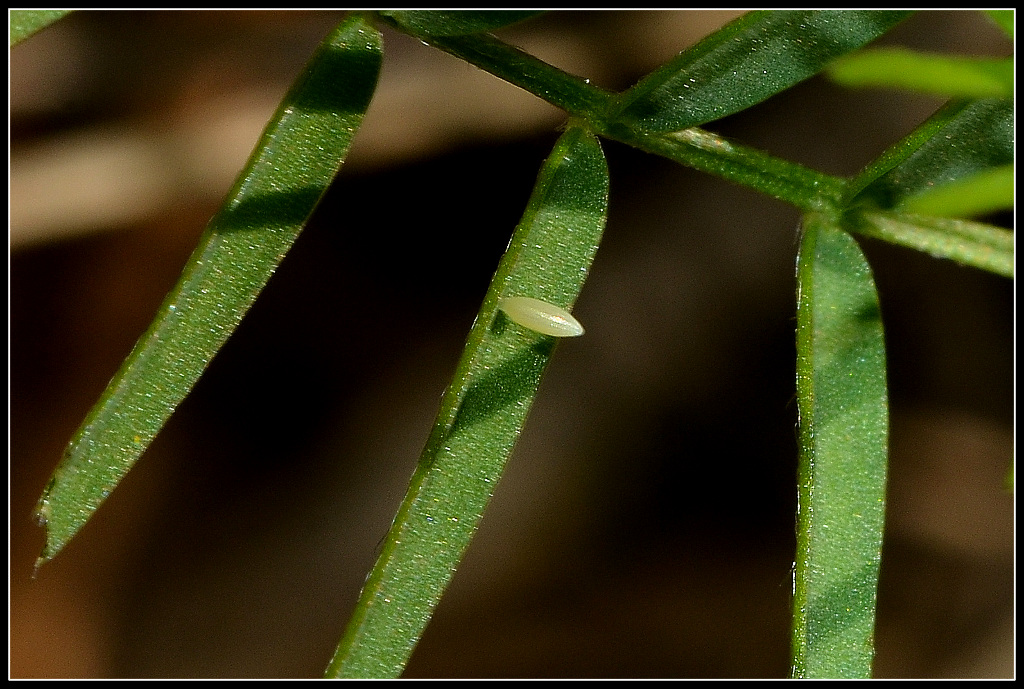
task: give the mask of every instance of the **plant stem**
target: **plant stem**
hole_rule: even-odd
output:
[[[846,184],[843,180],[767,154],[696,127],[662,134],[651,134],[614,127],[612,131],[603,129],[598,132],[607,137],[755,190],[804,210],[826,212],[837,208]]]
[[[590,84],[589,80],[572,75],[488,34],[475,34],[462,36],[416,36],[426,43],[472,64],[547,101],[571,114],[592,123],[601,121],[615,94]]]
[[[609,120],[607,115],[617,95],[591,84],[587,80],[568,73],[488,34],[461,36],[416,36],[426,43],[466,61],[541,98],[583,120],[596,133],[742,185],[805,210],[825,211],[836,203],[845,185],[843,180],[730,141],[696,127],[667,133],[644,133]]]

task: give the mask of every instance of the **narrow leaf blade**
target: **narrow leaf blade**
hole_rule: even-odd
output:
[[[1013,163],[980,171],[947,184],[933,187],[907,200],[901,206],[906,212],[951,217],[967,217],[983,215],[1013,209],[1015,193],[1015,172]]]
[[[849,189],[850,205],[870,205],[878,208],[892,209],[933,188],[962,180],[986,170],[1010,164],[1014,156],[1014,120],[1013,103],[1010,99],[995,98],[951,103],[943,108],[917,129],[884,153],[853,180]]]
[[[363,589],[353,617],[325,674],[329,677],[370,678],[396,677],[401,673],[472,536],[517,439],[557,340],[514,323],[497,307],[500,299],[521,296],[537,298],[568,310],[575,301],[595,253],[605,222],[608,192],[608,168],[596,137],[574,126],[561,137],[543,167],[523,217],[498,268],[476,320],[405,499],[386,538],[380,556]]]
[[[73,437],[38,504],[36,517],[47,528],[47,542],[36,566],[54,557],[86,522],[142,454],[248,310],[300,232],[343,161],[374,90],[381,61],[381,35],[358,14],[341,23],[317,49],[305,71],[282,102],[222,209],[211,221],[178,282],[160,308],[157,315]]]
[[[976,58],[953,55],[925,53],[901,48],[877,48],[845,56],[828,66],[828,74],[834,81],[848,87],[876,87],[899,88],[957,98],[1013,97],[1014,87],[1014,63],[1012,58]]]
[[[906,213],[898,213],[883,211],[864,212],[857,228],[858,233],[926,252],[935,257],[949,259],[964,265],[986,270],[1002,276],[1012,278],[1014,273],[1014,233],[1007,229],[986,224],[964,220]]]
[[[797,551],[794,576],[793,676],[812,678],[867,678],[871,673],[876,596],[884,521],[888,421],[884,341],[877,295],[870,270],[857,244],[848,233],[813,214],[806,218],[798,263],[797,383],[800,424],[800,447]]]
[[[649,132],[675,131],[703,124],[746,109],[816,74],[837,57],[862,47],[883,34],[912,13],[904,11],[849,10],[845,11],[800,11],[753,11],[724,27],[653,72],[621,96],[619,108],[613,117]]]

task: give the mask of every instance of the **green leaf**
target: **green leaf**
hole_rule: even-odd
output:
[[[1014,124],[1013,101],[1006,99],[996,98],[964,102],[954,102],[943,108],[910,135],[888,150],[854,179],[849,186],[849,205],[870,205],[885,209],[897,208],[932,188],[963,180],[980,172],[1012,163],[1014,156]]]
[[[912,13],[904,11],[810,11],[753,11],[725,26],[650,74],[620,97],[619,108],[613,116],[632,126],[651,132],[675,131],[703,124],[746,109],[816,74],[837,57],[862,47],[883,34]]]
[[[613,95],[578,77],[566,73],[487,34],[456,37],[432,37],[423,39],[429,44],[469,62],[567,111],[573,116],[586,120],[593,130],[604,136],[755,189],[806,210],[817,210],[838,204],[845,188],[845,181],[772,156],[695,127],[676,132],[654,133],[639,131],[606,118]]]
[[[978,268],[1011,278],[1014,272],[1014,233],[1007,229],[986,224],[963,220],[906,213],[898,213],[883,211],[871,211],[862,213],[860,224],[856,228],[858,233],[926,252],[935,257],[950,259],[967,266]]]
[[[793,676],[811,678],[869,678],[873,654],[873,632],[884,520],[888,421],[884,340],[878,300],[870,269],[852,236],[816,214],[806,216],[798,263],[797,377],[800,445],[797,549],[794,578]]]
[[[944,185],[933,187],[907,200],[901,207],[905,212],[930,215],[967,217],[982,215],[1004,210],[1011,210],[1014,206],[1014,165],[1010,164],[981,171]]]
[[[986,10],[985,13],[991,20],[999,26],[1008,37],[1012,39],[1014,36],[1015,10]]]
[[[47,529],[47,541],[37,566],[55,556],[90,517],[138,459],[246,313],[298,235],[342,163],[375,88],[381,60],[381,35],[358,14],[343,22],[320,44],[303,74],[283,100],[221,210],[212,219],[182,275],[150,325],[72,439],[37,507],[37,516]]]
[[[523,21],[543,13],[537,10],[457,10],[439,11],[417,10],[380,11],[381,16],[390,17],[401,27],[417,35],[438,36],[451,36],[471,34],[493,31],[503,27]]]
[[[522,428],[543,373],[555,347],[556,339],[516,324],[497,308],[499,299],[514,296],[534,297],[569,310],[577,297],[594,256],[605,222],[608,194],[608,168],[596,137],[575,125],[561,137],[543,167],[530,200],[497,271],[472,328],[452,382],[443,397],[440,412],[380,556],[363,589],[353,617],[325,674],[329,677],[370,678],[396,677],[401,673],[474,532]]]
[[[74,10],[9,10],[10,47],[14,46],[67,15]]]
[[[901,48],[877,48],[842,57],[827,67],[828,76],[842,85],[852,87],[883,87],[900,88],[958,98],[1012,97],[1014,92],[1014,58],[979,58],[919,52]]]

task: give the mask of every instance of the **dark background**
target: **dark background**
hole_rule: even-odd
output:
[[[385,32],[385,61],[378,94],[338,181],[256,305],[142,460],[68,548],[31,579],[44,534],[31,520],[32,508],[70,436],[151,319],[291,80],[340,14],[324,12],[84,12],[66,19],[11,51],[11,674],[15,677],[318,677],[332,652],[407,484],[479,303],[563,119],[559,110],[508,84],[395,32]],[[407,677],[786,677],[795,501],[794,267],[798,214],[794,208],[661,159],[606,141],[611,174],[610,214],[604,241],[575,311],[588,335],[559,345],[519,445],[470,550],[408,667]],[[1013,497],[1004,485],[1013,455],[1013,282],[881,243],[863,241],[880,290],[890,364],[892,447],[888,523],[879,594],[876,677],[1010,677],[1013,672]],[[932,97],[877,90],[855,92],[815,79],[708,129],[831,174],[851,175],[924,120],[942,101]],[[620,90],[733,16],[730,12],[559,12],[501,32],[502,37],[605,88]],[[1009,55],[1012,44],[978,12],[923,12],[882,41],[970,55]]]

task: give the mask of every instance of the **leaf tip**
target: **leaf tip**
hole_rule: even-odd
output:
[[[49,530],[47,526],[50,514],[50,508],[49,503],[45,498],[40,500],[33,512],[33,518],[36,523],[45,530],[45,542],[41,553],[34,563],[32,578],[36,578],[41,567],[52,559],[54,553],[51,551]]]

